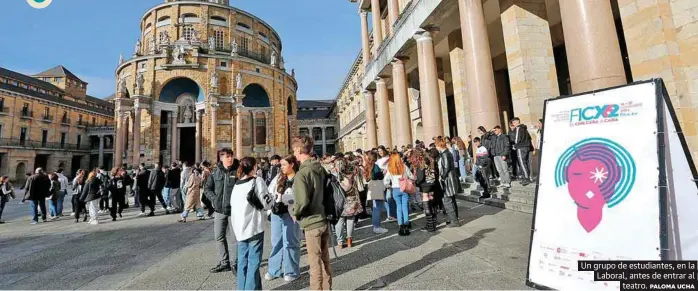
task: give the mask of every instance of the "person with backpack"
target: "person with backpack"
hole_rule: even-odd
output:
[[[364,155],[364,159],[363,176],[366,182],[367,201],[372,201],[372,229],[374,234],[382,234],[389,231],[381,226],[381,213],[385,206],[385,186],[382,181],[384,177],[383,172],[377,164],[378,154],[374,151],[367,151]]]
[[[162,194],[166,181],[164,170],[166,170],[157,163],[156,163],[154,168],[150,172],[148,180],[148,189],[150,190],[151,198],[152,199],[151,203],[154,209],[155,201],[154,197],[157,197],[166,213],[166,214],[170,214],[167,203]]]
[[[293,187],[294,199],[293,216],[295,220],[300,222],[301,227],[305,230],[306,246],[307,248],[311,290],[332,290],[332,276],[329,253],[330,243],[330,235],[326,213],[325,196],[331,193],[325,193],[326,179],[325,171],[319,163],[310,157],[314,146],[313,139],[308,136],[298,136],[293,139],[292,147],[294,154],[300,165]]]
[[[403,162],[400,156],[397,152],[393,152],[390,157],[388,163],[388,169],[383,180],[386,187],[392,188],[393,197],[395,198],[397,209],[397,217],[399,228],[399,236],[406,236],[410,235],[410,230],[411,226],[409,220],[409,195],[414,193],[414,177],[410,169]],[[411,188],[405,186],[411,184]]]
[[[237,173],[239,180],[237,180],[230,196],[230,219],[232,229],[238,241],[238,255],[237,290],[262,290],[261,278],[259,270],[261,265],[264,245],[264,233],[267,224],[265,211],[270,210],[273,202],[265,182],[261,176],[257,176],[257,165],[254,157],[246,157],[241,160]]]
[[[299,169],[298,163],[296,159],[292,154],[280,160],[280,172],[271,182],[269,188],[275,201],[272,208],[271,223],[271,252],[269,256],[269,266],[268,271],[265,275],[265,279],[269,281],[283,276],[285,282],[290,282],[296,280],[300,275],[300,227],[298,223],[294,221],[289,212],[289,208],[293,207],[294,201],[292,187],[296,174]]]

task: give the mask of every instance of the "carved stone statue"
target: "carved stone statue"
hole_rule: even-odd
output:
[[[136,91],[139,92],[142,90],[143,90],[143,86],[145,81],[144,79],[144,75],[143,73],[139,73],[137,74],[136,83]]]
[[[136,44],[134,48],[134,55],[138,55],[140,53],[140,49],[142,44],[140,39],[138,39]]]
[[[238,73],[236,77],[236,88],[238,89],[242,89],[242,77],[241,73]]]
[[[283,56],[280,56],[279,68],[282,70],[285,70],[285,61]]]
[[[184,122],[187,123],[192,123],[194,122],[193,117],[193,113],[192,106],[190,105],[186,105],[188,106],[184,107],[183,114]]]
[[[216,88],[218,87],[218,75],[217,71],[214,71],[211,76],[211,87]]]
[[[276,67],[277,57],[277,55],[275,51],[272,51],[271,56],[270,64],[272,67]]]
[[[173,64],[186,64],[185,56],[186,52],[183,46],[179,45],[174,48],[174,49],[172,53],[173,59]]]
[[[124,93],[124,94],[128,93],[126,82],[126,78],[124,77],[123,77],[119,79],[119,92]]]
[[[124,58],[122,53],[120,53],[119,58],[119,65],[124,63]]]
[[[170,43],[170,37],[167,31],[164,31],[160,32],[160,44],[165,45],[169,45]]]
[[[292,77],[295,78],[295,69],[292,69],[291,72]]]
[[[198,32],[199,31],[194,29],[191,38],[190,43],[198,43],[199,41],[199,39],[200,33]]]
[[[235,38],[233,38],[231,45],[231,56],[237,56],[238,50],[238,45]]]
[[[213,51],[216,50],[216,46],[215,39],[214,37],[209,37],[208,41],[209,49],[209,50]]]

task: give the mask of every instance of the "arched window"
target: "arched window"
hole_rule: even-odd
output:
[[[168,16],[164,16],[159,18],[156,24],[156,27],[160,27],[170,25],[171,23],[171,18]]]
[[[268,36],[263,32],[259,32],[258,34],[260,39],[266,43],[269,44],[270,42]]]
[[[197,15],[192,13],[182,14],[182,22],[185,23],[199,23],[200,21]]]
[[[238,22],[237,25],[239,28],[250,29],[252,28],[248,25],[244,23],[240,22]]]
[[[210,18],[210,22],[212,25],[227,26],[228,26],[227,21],[224,17],[218,16],[211,16]]]
[[[243,32],[253,35],[253,34],[252,30],[250,26],[242,22],[238,22],[236,26],[236,29]]]

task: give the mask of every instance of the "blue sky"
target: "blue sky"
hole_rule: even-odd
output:
[[[88,94],[101,98],[112,94],[115,89],[114,72],[120,52],[127,58],[133,51],[134,44],[139,37],[139,21],[145,11],[165,0],[54,0],[48,8],[38,10],[29,6],[25,0],[0,0],[2,36],[0,40],[0,66],[26,74],[33,74],[61,64],[89,83]],[[333,99],[360,49],[360,27],[356,4],[345,0],[231,0],[231,5],[256,15],[272,26],[279,34],[284,45],[283,52],[287,70],[294,68],[299,85],[298,99]]]

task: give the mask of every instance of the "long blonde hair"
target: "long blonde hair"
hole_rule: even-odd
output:
[[[94,171],[93,171],[89,173],[86,181],[90,181],[96,176]]]

